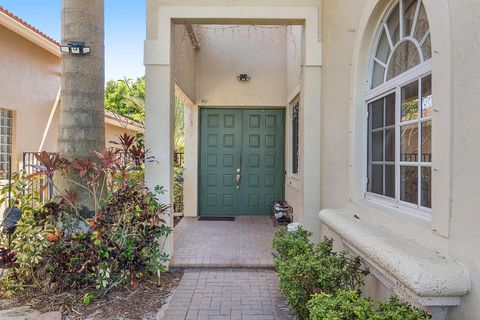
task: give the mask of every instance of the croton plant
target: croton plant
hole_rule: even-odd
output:
[[[4,293],[10,293],[27,285],[41,286],[47,290],[63,290],[90,286],[105,292],[116,286],[124,284],[136,285],[141,278],[148,275],[156,275],[159,281],[168,259],[164,249],[167,237],[172,231],[166,223],[165,217],[170,214],[170,205],[159,202],[159,195],[165,191],[161,186],[150,190],[143,181],[144,161],[155,161],[140,141],[124,133],[115,143],[115,147],[101,151],[93,151],[89,159],[68,160],[56,154],[39,153],[33,174],[27,176],[21,173],[17,174],[11,187],[14,191],[18,189],[25,192],[13,192],[14,202],[22,211],[22,215],[12,236],[11,249],[15,256],[15,263],[10,263],[13,267],[1,281],[0,288]],[[52,201],[42,204],[36,201],[36,195],[27,192],[29,185],[41,181],[53,187],[55,195]],[[89,210],[85,210],[85,199],[79,200],[79,191],[88,194]],[[74,188],[63,189],[57,184],[58,180],[67,181]]]

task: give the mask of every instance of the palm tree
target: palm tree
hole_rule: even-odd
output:
[[[85,55],[78,55],[62,53],[61,62],[61,96],[60,119],[58,141],[58,151],[61,156],[71,159],[88,157],[93,150],[103,150],[105,146],[104,99],[104,84],[105,80],[104,69],[104,0],[62,0],[61,18],[62,22],[62,44],[72,41],[81,41],[91,48],[91,52]],[[91,207],[88,194],[77,187],[66,179],[58,178],[60,185],[66,189],[74,190],[79,194],[80,204]]]

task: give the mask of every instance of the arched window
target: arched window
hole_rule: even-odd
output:
[[[413,207],[427,212],[431,209],[432,117],[431,39],[429,25],[425,8],[421,0],[399,0],[391,7],[378,27],[377,39],[371,55],[371,76],[366,96],[368,123],[368,152],[367,197],[386,200],[398,206]]]

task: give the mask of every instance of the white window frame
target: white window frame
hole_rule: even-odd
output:
[[[415,216],[430,220],[432,219],[432,209],[400,200],[400,166],[405,165],[417,167],[429,167],[433,169],[433,164],[424,165],[422,162],[400,162],[401,135],[400,130],[401,126],[410,123],[420,124],[418,131],[421,132],[421,123],[428,121],[432,121],[432,128],[433,124],[432,117],[418,119],[407,122],[400,123],[401,88],[410,83],[416,81],[419,83],[418,97],[419,97],[419,112],[421,112],[421,100],[420,79],[432,73],[432,59],[424,60],[424,56],[421,47],[430,34],[430,27],[420,42],[413,38],[414,33],[420,8],[421,0],[418,1],[411,33],[410,35],[403,36],[404,25],[403,8],[403,1],[399,0],[392,3],[377,27],[377,33],[375,37],[374,45],[370,53],[370,63],[364,100],[366,113],[368,113],[368,105],[372,102],[395,92],[395,198],[393,198],[369,192],[367,188],[368,184],[368,170],[369,166],[368,157],[368,143],[366,143],[367,149],[364,155],[364,160],[366,165],[364,169],[365,179],[364,190],[364,199],[383,206],[395,208]],[[412,41],[416,46],[419,52],[421,63],[416,66],[387,81],[388,69],[391,58],[398,46],[406,41]],[[399,41],[393,46],[386,22],[398,4],[399,6]],[[390,47],[390,52],[386,64],[380,61],[376,57],[376,51],[378,47],[381,35],[385,29]],[[373,72],[374,62],[380,63],[385,68],[384,79],[383,83],[374,88],[371,88],[371,82],[373,78]],[[421,173],[419,170],[418,175],[418,202],[421,203]],[[365,127],[368,131],[368,115],[365,118]],[[418,147],[421,148],[420,133]],[[368,134],[365,136],[368,141]]]
[[[290,176],[298,178],[300,175],[300,121],[298,117],[298,130],[297,145],[298,147],[297,172],[294,172],[293,168],[294,164],[293,159],[294,146],[293,141],[293,133],[294,135],[293,128],[293,112],[294,108],[298,105],[299,112],[300,114],[300,99],[297,97],[292,100],[292,101],[288,109],[289,115],[289,120],[290,138],[289,136],[290,142],[290,146],[289,155],[290,161],[289,170]]]

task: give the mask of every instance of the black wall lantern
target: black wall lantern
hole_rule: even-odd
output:
[[[69,41],[65,47],[64,45],[60,46],[61,52],[66,53],[68,53],[78,55],[82,55],[86,54],[90,52],[90,47],[86,46],[84,42],[74,41]]]
[[[241,81],[250,81],[251,77],[247,74],[239,74],[237,77],[238,80]]]

